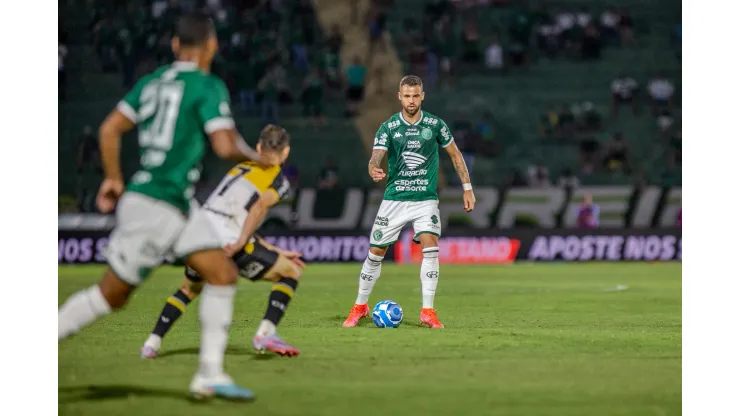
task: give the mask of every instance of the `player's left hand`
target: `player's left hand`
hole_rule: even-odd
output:
[[[124,184],[122,180],[118,179],[113,179],[105,178],[99,189],[96,199],[96,205],[99,211],[105,214],[113,211],[124,189]]]
[[[471,212],[474,208],[474,207],[476,200],[475,196],[472,190],[467,190],[463,192],[464,207],[466,211],[467,212]]]
[[[226,256],[229,258],[233,257],[237,252],[243,249],[246,244],[246,242],[241,243],[241,240],[234,243],[228,244],[227,243],[223,250]]]
[[[301,269],[305,269],[306,265],[305,264],[301,259],[302,255],[302,253],[293,251],[283,251],[282,254],[284,255],[294,263],[300,267]]]

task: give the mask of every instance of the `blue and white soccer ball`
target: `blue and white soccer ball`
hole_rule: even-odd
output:
[[[399,304],[391,300],[384,300],[375,305],[372,314],[373,321],[376,326],[380,328],[395,328],[399,326],[403,319],[403,311]]]

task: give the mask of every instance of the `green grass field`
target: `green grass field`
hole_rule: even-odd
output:
[[[603,264],[506,265],[501,267],[443,266],[435,306],[446,329],[434,330],[417,326],[421,298],[418,267],[386,264],[370,303],[389,298],[401,303],[406,319],[399,329],[376,329],[369,318],[358,328],[345,329],[340,327],[354,301],[360,265],[310,265],[280,328],[282,337],[302,349],[299,357],[256,356],[251,349],[251,337],[264,311],[269,284],[240,281],[226,364],[228,372],[239,382],[255,391],[258,400],[243,405],[218,401],[202,404],[189,402],[188,385],[196,367],[199,338],[196,301],[172,330],[157,360],[143,361],[137,355],[165,300],[180,284],[181,269],[163,267],[140,288],[125,311],[109,317],[59,345],[59,415],[174,415],[181,416],[214,415],[398,415],[676,415],[681,413],[681,264]],[[98,280],[102,267],[59,267],[59,301]]]

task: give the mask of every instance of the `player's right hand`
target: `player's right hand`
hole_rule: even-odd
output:
[[[116,205],[118,200],[122,194],[124,189],[124,184],[122,180],[118,179],[111,179],[105,178],[99,189],[96,199],[96,206],[101,213],[109,213],[113,211]]]
[[[386,174],[385,173],[382,169],[378,168],[373,168],[373,169],[370,174],[370,175],[374,182],[378,182],[384,178],[385,178]]]

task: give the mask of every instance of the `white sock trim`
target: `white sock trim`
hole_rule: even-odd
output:
[[[112,309],[108,302],[104,297],[101,290],[100,291],[100,286],[96,284],[87,289],[87,297],[90,302],[93,309],[96,313],[101,314],[106,314],[110,313]]]
[[[368,258],[373,261],[378,262],[382,262],[384,258],[385,257],[375,255],[371,252],[368,253]]]

